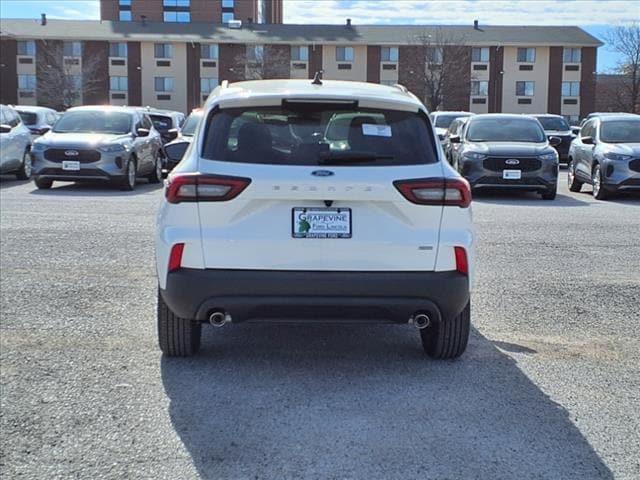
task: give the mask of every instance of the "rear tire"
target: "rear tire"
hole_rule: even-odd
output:
[[[583,184],[583,182],[578,181],[575,174],[575,166],[572,160],[570,160],[567,167],[568,171],[567,175],[568,181],[568,187],[571,192],[580,192]]]
[[[32,172],[32,160],[30,155],[29,150],[25,150],[23,156],[22,163],[19,169],[16,173],[17,179],[22,180],[29,180],[31,176]]]
[[[37,178],[33,181],[38,189],[49,189],[52,187],[53,181],[48,179],[43,179]]]
[[[157,317],[159,346],[164,355],[172,357],[185,357],[193,355],[199,350],[201,337],[201,324],[195,321],[178,317],[171,311],[164,301],[158,289]]]
[[[424,350],[428,356],[438,359],[451,359],[459,357],[466,349],[468,342],[470,327],[470,301],[458,316],[454,318],[438,322],[426,328],[420,330],[421,339]]]

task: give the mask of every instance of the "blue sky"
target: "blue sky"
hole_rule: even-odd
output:
[[[606,31],[613,26],[640,19],[640,2],[621,0],[530,0],[526,1],[510,0],[429,0],[285,0],[284,13],[286,23],[343,23],[345,18],[351,18],[353,23],[368,24],[471,24],[475,18],[484,24],[501,25],[577,25],[601,39]],[[99,19],[99,0],[0,0],[0,23],[2,18],[39,18],[40,13],[46,13],[51,18],[76,19]],[[602,72],[613,69],[619,58],[605,46],[599,49],[598,62],[598,71]]]

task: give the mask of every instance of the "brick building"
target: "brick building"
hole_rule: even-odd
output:
[[[200,105],[212,89],[222,80],[236,81],[248,78],[312,78],[316,71],[323,70],[325,79],[357,80],[389,84],[402,83],[423,99],[425,92],[420,80],[427,56],[433,59],[434,53],[418,39],[443,33],[464,40],[462,52],[466,66],[453,85],[448,85],[443,94],[441,109],[470,110],[475,112],[558,113],[574,121],[595,109],[595,73],[597,49],[602,43],[578,27],[449,26],[343,25],[282,25],[282,0],[102,0],[102,21],[46,21],[3,19],[0,35],[0,100],[4,103],[34,104],[42,102],[38,94],[38,70],[44,68],[40,52],[58,44],[66,62],[72,62],[81,85],[84,63],[88,58],[99,59],[97,70],[102,84],[82,96],[81,103],[148,105],[185,111]]]

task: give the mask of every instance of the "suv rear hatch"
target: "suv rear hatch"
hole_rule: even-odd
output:
[[[288,103],[285,99],[281,106],[215,109],[209,115],[199,143],[200,152],[197,197],[205,267],[215,269],[374,271],[432,271],[435,267],[443,201],[430,201],[429,185],[443,192],[443,168],[437,157],[431,126],[422,112],[359,108],[357,103],[305,102]],[[422,200],[411,194],[412,184],[402,181],[422,178]]]

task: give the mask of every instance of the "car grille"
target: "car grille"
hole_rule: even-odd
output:
[[[483,165],[485,169],[498,172],[508,169],[514,169],[524,171],[534,171],[540,169],[543,163],[537,158],[497,157],[491,157],[484,160]],[[515,165],[510,165],[504,162],[510,159],[515,159],[519,160],[519,164]]]
[[[57,149],[47,149],[44,154],[45,159],[55,162],[60,162],[68,160],[71,161],[78,161],[81,163],[90,163],[99,161],[101,157],[100,152],[93,150],[75,149],[71,148],[63,149]],[[72,151],[70,150],[78,152],[78,155],[68,155],[64,152]]]
[[[634,159],[629,162],[629,169],[636,172],[640,172],[640,158],[636,159]]]
[[[503,179],[502,177],[484,176],[474,181],[474,185],[476,184],[489,185],[501,186],[528,185],[533,185],[548,186],[542,179],[535,177],[527,177],[517,180]]]

